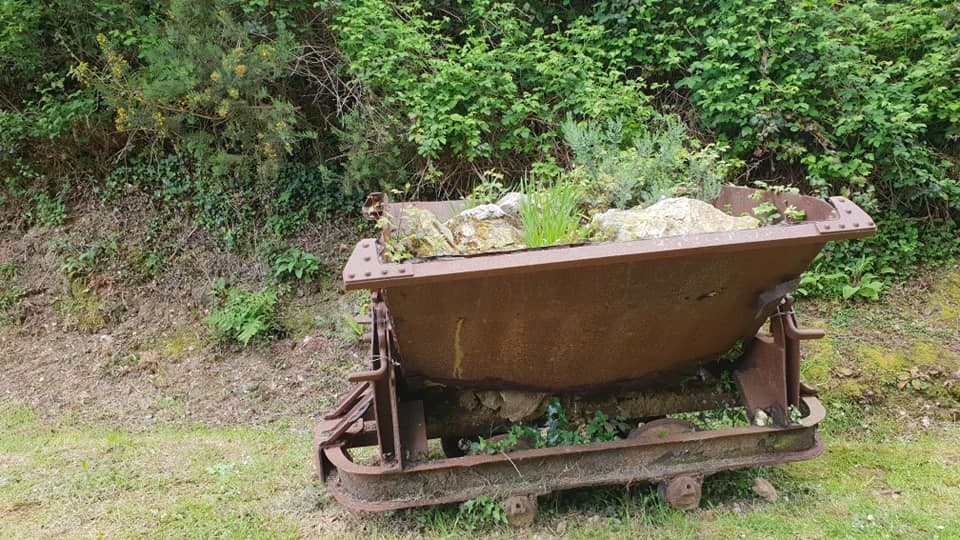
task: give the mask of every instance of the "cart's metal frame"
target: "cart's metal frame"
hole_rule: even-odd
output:
[[[488,256],[440,258],[421,263],[381,261],[376,239],[361,240],[343,271],[347,288],[371,290],[369,369],[347,376],[356,385],[317,426],[314,455],[318,473],[341,504],[359,510],[379,511],[467,500],[482,495],[512,496],[517,509],[535,507],[535,496],[552,491],[606,483],[660,482],[667,502],[682,508],[698,504],[702,478],[720,471],[809,459],[823,451],[816,427],[826,413],[812,391],[800,383],[800,340],[823,337],[823,331],[798,329],[789,292],[796,288],[800,273],[827,241],[873,235],[877,229],[869,216],[849,200],[836,196],[828,203],[800,195],[768,193],[764,196],[782,209],[791,204],[806,210],[809,221],[791,226],[644,241],[522,251]],[[585,310],[591,309],[590,287],[600,287],[590,273],[603,266],[636,288],[637,272],[650,272],[650,264],[675,265],[685,257],[701,262],[724,257],[730,288],[696,282],[690,288],[720,287],[712,293],[677,297],[686,304],[670,314],[688,329],[702,329],[702,339],[721,346],[768,321],[768,328],[747,339],[741,358],[729,366],[751,426],[718,430],[669,432],[658,437],[427,460],[427,438],[476,435],[466,423],[434,421],[437,403],[410,389],[419,375],[454,386],[532,389],[555,393],[587,391],[617,393],[626,381],[652,378],[674,367],[702,366],[712,350],[701,350],[686,357],[684,348],[673,346],[666,357],[636,349],[650,334],[626,336],[623,343],[613,343],[616,358],[633,358],[627,365],[606,363],[607,372],[597,372],[588,389],[574,387],[577,379],[566,372],[584,349],[577,336],[562,336],[571,354],[552,358],[561,367],[544,376],[511,371],[525,367],[513,348],[507,360],[473,368],[498,368],[499,376],[485,381],[481,372],[463,374],[459,365],[450,365],[453,349],[417,349],[418,354],[400,355],[396,324],[387,301],[388,294],[403,313],[404,347],[431,335],[432,328],[417,320],[417,314],[430,314],[439,334],[453,334],[450,321],[429,312],[421,297],[440,284],[461,303],[451,302],[462,314],[456,330],[458,362],[464,299],[485,311],[473,317],[486,324],[498,316],[496,303],[470,301],[474,282],[490,291],[491,280],[513,279],[517,287],[537,287],[539,276],[576,280],[589,290],[581,292],[559,284],[555,294]],[[742,188],[725,188],[717,203],[738,214],[759,201]],[[766,249],[782,266],[753,274],[763,279],[762,289],[747,275],[737,275],[737,263],[763,261]],[[554,345],[543,333],[551,330],[551,321],[540,318],[524,329],[527,349]],[[385,215],[399,216],[403,205],[388,205],[382,197],[373,196],[365,206],[365,214],[375,219]],[[684,319],[685,309],[698,306],[720,319],[731,308],[730,320],[716,320],[714,327]],[[352,461],[350,448],[377,447],[377,464],[363,465]],[[448,203],[414,203],[440,213],[457,210]],[[483,353],[482,335],[476,334],[462,345]],[[686,410],[705,410],[720,404],[700,400]],[[598,290],[612,297],[617,291],[604,284]],[[669,341],[682,335],[656,336]],[[602,321],[602,310],[591,314]],[[541,297],[553,291],[539,288]]]

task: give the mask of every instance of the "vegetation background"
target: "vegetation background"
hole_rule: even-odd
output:
[[[0,226],[9,230],[63,222],[78,203],[116,206],[136,194],[162,216],[196,223],[227,251],[248,249],[266,235],[282,239],[300,231],[306,222],[354,215],[365,190],[383,189],[399,197],[429,198],[466,192],[491,170],[512,184],[531,174],[549,180],[571,166],[572,154],[559,129],[563,120],[619,123],[624,141],[677,115],[697,141],[726,147],[730,182],[790,184],[808,193],[847,195],[878,218],[881,234],[874,240],[833,247],[814,267],[821,278],[807,282],[810,294],[837,294],[867,273],[887,280],[908,277],[922,264],[945,260],[957,253],[957,214],[960,204],[960,15],[956,2],[928,1],[857,3],[762,1],[663,2],[648,0],[501,2],[351,0],[336,2],[315,1],[223,0],[146,2],[113,0],[4,0],[0,5],[0,179]],[[147,249],[157,265],[165,260],[162,244]]]
[[[338,275],[356,237],[369,232],[358,218],[365,192],[384,189],[396,200],[470,195],[477,183],[513,185],[529,179],[563,190],[562,179],[594,174],[619,179],[641,170],[652,178],[684,171],[744,185],[792,186],[807,194],[849,196],[876,218],[880,233],[875,238],[829,246],[802,280],[802,322],[828,329],[829,338],[806,346],[803,379],[819,386],[830,413],[823,430],[827,451],[818,461],[733,474],[706,484],[704,506],[691,516],[666,509],[653,489],[619,487],[556,495],[545,500],[535,534],[562,537],[938,537],[960,537],[955,501],[960,497],[960,272],[960,3],[947,1],[826,2],[818,0],[393,1],[383,0],[0,0],[0,537],[129,536],[406,536],[504,534],[491,502],[374,517],[351,517],[333,503],[308,468],[313,420],[345,389],[344,375],[363,363],[354,316],[365,310],[367,299],[340,291]],[[749,491],[755,475],[772,478],[783,498],[767,506]],[[660,161],[641,161],[643,147],[671,148]]]

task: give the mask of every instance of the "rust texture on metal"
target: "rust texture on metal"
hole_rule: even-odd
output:
[[[318,425],[315,435],[315,467],[336,498],[347,507],[377,511],[468,500],[481,495],[512,497],[518,521],[526,518],[540,493],[583,486],[642,481],[659,483],[669,504],[686,509],[698,505],[702,479],[719,471],[809,459],[823,450],[815,428],[826,412],[800,377],[800,340],[822,337],[822,331],[799,329],[790,296],[803,272],[828,241],[875,234],[875,223],[852,202],[839,196],[824,201],[805,196],[726,187],[713,205],[737,216],[763,202],[772,202],[782,213],[790,205],[806,213],[803,223],[748,230],[612,243],[578,245],[392,263],[380,259],[381,241],[362,239],[343,268],[347,289],[368,288],[372,295],[367,334],[370,347],[367,369],[347,376],[356,385]],[[583,445],[512,450],[502,454],[428,459],[427,439],[441,438],[446,455],[459,456],[459,439],[505,433],[511,423],[536,419],[550,396],[557,397],[574,420],[600,411],[646,422],[627,439]],[[752,423],[764,424],[761,410],[774,424],[697,432],[687,423],[662,416],[729,405],[738,398]],[[387,238],[408,205],[429,209],[443,219],[461,210],[463,202],[389,203],[383,194],[371,194],[364,205],[364,215],[379,222]],[[376,466],[352,462],[350,448],[374,446],[380,451]],[[738,396],[719,389],[711,377],[732,369]],[[721,359],[739,340],[744,353],[731,364]],[[794,410],[807,412],[798,423],[792,418]]]
[[[755,419],[758,411],[763,410],[778,425],[783,426],[789,424],[789,412],[791,407],[799,407],[801,394],[800,371],[800,348],[798,343],[802,340],[823,338],[824,332],[820,330],[798,329],[793,308],[793,299],[788,296],[781,300],[774,315],[770,317],[769,334],[756,336],[745,356],[733,373],[748,417],[752,423]]]
[[[683,475],[708,476],[723,471],[810,459],[822,452],[822,444],[816,432],[816,424],[826,415],[821,404],[814,397],[803,399],[810,412],[802,421],[787,428],[745,427],[668,435],[655,442],[628,440],[517,451],[504,454],[469,456],[408,465],[403,471],[385,472],[381,467],[360,465],[352,462],[343,446],[317,449],[321,456],[328,488],[341,504],[357,510],[381,511],[463,501],[481,496],[504,497],[517,493],[544,493],[577,487],[636,482],[664,482]]]

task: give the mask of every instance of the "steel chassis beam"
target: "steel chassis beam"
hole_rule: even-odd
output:
[[[825,415],[825,410],[817,398],[805,396],[802,400],[809,412],[800,422],[786,427],[744,427],[667,435],[656,441],[619,440],[610,442],[527,450],[506,453],[445,459],[410,465],[400,470],[354,463],[343,445],[321,447],[318,441],[314,451],[315,465],[335,498],[346,507],[363,511],[382,511],[463,501],[481,496],[502,497],[521,495],[540,495],[555,491],[588,486],[642,482],[664,482],[681,477],[694,478],[697,482],[704,477],[723,471],[812,459],[822,452],[823,446],[816,427]]]

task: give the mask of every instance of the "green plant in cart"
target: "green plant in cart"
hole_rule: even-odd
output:
[[[520,205],[520,215],[524,241],[529,247],[540,247],[578,242],[586,236],[586,230],[582,227],[578,207],[581,192],[577,185],[560,181],[543,189],[532,191]]]

